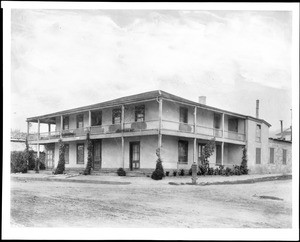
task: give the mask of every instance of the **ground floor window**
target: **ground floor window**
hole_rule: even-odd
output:
[[[270,161],[269,159],[270,164],[274,164],[274,148],[270,148]]]
[[[77,164],[84,164],[84,144],[77,144]]]
[[[261,148],[256,148],[256,164],[261,164]]]
[[[283,149],[283,160],[282,160],[284,165],[286,165],[286,164],[287,150],[285,149]]]
[[[179,141],[178,144],[178,162],[181,163],[187,164],[188,162],[188,141]]]
[[[64,154],[65,164],[69,164],[69,144],[65,144],[65,153]]]

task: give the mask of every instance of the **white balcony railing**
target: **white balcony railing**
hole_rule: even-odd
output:
[[[42,133],[39,134],[39,140],[44,140],[59,139],[61,134],[62,138],[75,137],[83,137],[90,133],[91,135],[104,134],[120,133],[131,132],[139,132],[149,130],[159,130],[159,120],[149,120],[151,121],[139,122],[125,122],[123,131],[121,124],[108,124],[97,126],[86,127],[82,128],[72,129]],[[166,130],[179,132],[184,133],[194,133],[204,135],[210,137],[216,137],[221,138],[223,135],[223,130],[199,125],[196,125],[196,132],[194,131],[195,127],[193,124],[188,124],[174,121],[166,120],[162,120],[162,130]],[[224,131],[224,138],[228,139],[241,141],[245,141],[245,134],[229,131]],[[30,141],[34,141],[38,140],[38,133],[29,134],[28,139]]]

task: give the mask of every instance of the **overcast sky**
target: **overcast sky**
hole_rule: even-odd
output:
[[[291,71],[292,13],[282,11],[197,11],[117,10],[23,10],[13,9],[11,15],[12,30],[11,55],[11,102],[12,128],[26,131],[26,118],[100,102],[132,94],[159,89],[195,101],[202,95],[207,96],[207,104],[219,108],[248,115],[255,116],[255,100],[260,99],[260,116],[272,125],[271,130],[278,130],[280,126],[279,120],[283,118],[285,126],[290,126],[291,120],[292,94]]]

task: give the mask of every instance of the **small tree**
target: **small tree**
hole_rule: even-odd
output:
[[[214,138],[210,140],[209,141],[204,147],[203,152],[200,158],[201,162],[200,167],[199,165],[199,170],[203,172],[202,173],[204,176],[207,172],[209,168],[209,160],[208,160],[210,156],[214,153],[215,145],[215,138]],[[203,171],[204,170],[206,171]]]
[[[55,175],[58,174],[63,174],[65,170],[65,146],[61,139],[59,141],[59,159],[57,167],[54,173]]]
[[[93,145],[91,140],[90,139],[89,134],[87,134],[87,142],[88,158],[86,167],[84,171],[84,175],[90,175],[91,173],[93,158]]]
[[[245,145],[243,148],[243,152],[241,165],[240,168],[241,174],[248,174],[247,161],[248,161],[247,156],[247,149]]]
[[[160,149],[159,147],[156,151],[156,154],[158,157],[156,165],[156,169],[153,172],[151,176],[152,179],[157,180],[161,180],[164,176],[165,178],[164,170],[162,164],[162,162],[160,154]]]

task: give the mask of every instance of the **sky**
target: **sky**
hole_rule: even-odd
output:
[[[279,120],[283,120],[285,128],[291,125],[292,91],[291,71],[292,35],[292,13],[287,11],[223,11],[169,10],[102,10],[92,9],[88,10],[12,9],[11,16],[11,128],[26,131],[26,118],[97,103],[128,95],[159,89],[197,102],[199,96],[207,96],[207,105],[255,117],[256,98],[260,100],[260,118],[264,119],[272,125],[270,129],[271,133],[280,130]]]

